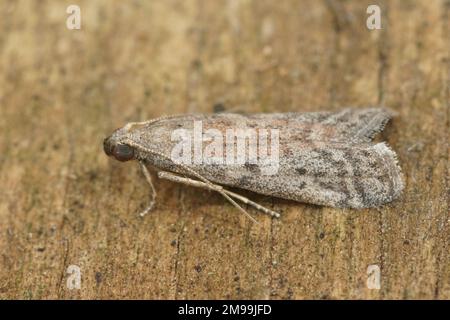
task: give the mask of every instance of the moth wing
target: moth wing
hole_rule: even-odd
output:
[[[325,141],[354,143],[367,142],[371,141],[376,134],[381,131],[393,115],[393,112],[384,108],[364,108],[360,109],[349,108],[334,112],[317,112],[295,113],[283,113],[261,114],[248,115],[247,126],[255,126],[259,128],[274,128],[279,129],[281,134],[286,142],[295,140],[314,141]]]
[[[387,123],[393,115],[393,112],[387,109],[381,108],[369,108],[365,109],[345,109],[337,113],[332,114],[324,123],[331,123],[336,125],[339,136],[342,136],[342,140],[355,143],[372,141],[373,137],[378,133],[382,131]]]
[[[404,179],[394,151],[386,143],[370,144],[363,143],[354,145],[329,143],[312,145],[294,152],[285,164],[285,173],[289,178],[285,180],[291,182],[291,194],[295,196],[294,200],[305,200],[312,203],[336,207],[363,208],[376,207],[392,201],[400,195],[404,187]]]
[[[301,113],[297,112],[285,113],[264,113],[250,114],[222,113],[209,115],[199,114],[182,115],[168,118],[150,124],[141,128],[143,135],[151,128],[153,132],[159,128],[158,134],[165,136],[178,128],[192,129],[194,121],[202,121],[203,128],[217,128],[222,130],[240,128],[273,129],[278,129],[283,143],[288,143],[292,141],[323,141],[353,143],[370,142],[377,133],[382,131],[387,123],[393,115],[393,111],[383,108],[349,108],[334,112],[307,112]]]
[[[215,175],[210,175],[206,168],[199,168],[200,172],[217,183],[245,189],[266,195],[320,205],[348,208],[365,208],[376,207],[392,201],[400,195],[404,187],[403,177],[395,153],[384,142],[373,145],[366,144],[354,145],[331,143],[323,143],[318,145],[308,146],[291,145],[295,148],[286,159],[281,157],[277,173],[269,175],[262,173],[258,166],[244,166],[228,171],[224,168],[219,169]],[[220,171],[219,180],[217,175]]]
[[[223,131],[228,128],[243,127],[280,129],[280,160],[278,173],[271,175],[263,175],[258,165],[245,165],[237,167],[226,165],[189,165],[192,169],[213,182],[245,189],[266,195],[322,205],[358,208],[374,207],[393,200],[399,195],[403,188],[403,179],[394,152],[384,143],[373,145],[368,144],[376,133],[382,130],[392,114],[389,110],[377,108],[367,109],[347,109],[337,112],[283,113],[240,115],[236,114],[190,115],[162,121],[144,130],[139,136],[140,143],[144,143],[164,154],[170,155],[173,145],[169,142],[171,132],[177,128],[192,129],[194,120],[202,120],[203,128],[217,128]],[[185,173],[182,169],[164,159],[157,161],[155,156],[153,160],[155,166],[173,172]]]

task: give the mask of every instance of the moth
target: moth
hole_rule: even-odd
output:
[[[404,187],[402,174],[395,152],[384,142],[372,143],[375,135],[382,130],[393,114],[390,110],[383,108],[358,109],[348,108],[340,111],[241,114],[229,113],[205,114],[189,114],[163,117],[147,121],[129,123],[113,132],[103,143],[105,153],[120,161],[138,160],[151,189],[151,202],[140,215],[148,213],[154,205],[156,194],[148,167],[156,171],[159,178],[211,190],[218,192],[241,211],[248,215],[238,202],[246,204],[274,217],[280,217],[278,213],[224,187],[240,188],[265,195],[324,206],[359,209],[377,207],[392,201],[400,195]]]

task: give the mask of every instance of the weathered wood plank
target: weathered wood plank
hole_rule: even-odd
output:
[[[83,29],[72,32],[65,27],[66,3],[54,0],[42,2],[4,1],[0,3],[0,165],[0,298],[40,299],[151,298],[161,299],[210,298],[296,299],[305,298],[390,298],[450,298],[449,219],[449,115],[450,81],[449,4],[447,0],[423,1],[381,1],[383,30],[366,29],[366,8],[373,1],[258,1],[247,0],[225,1],[184,0],[156,1],[80,1]],[[147,203],[148,189],[136,163],[117,163],[103,155],[101,140],[114,129],[128,121],[184,112],[213,112],[214,108],[248,112],[305,111],[377,104],[388,106],[399,113],[381,136],[397,151],[406,179],[405,193],[399,200],[383,208],[359,211],[324,208],[245,193],[259,202],[284,213],[280,220],[272,220],[249,209],[261,223],[254,224],[215,193],[155,180],[159,200],[154,211],[143,219],[136,214]],[[79,265],[83,277],[80,290],[69,290],[66,286],[68,265]],[[374,264],[381,268],[381,289],[367,289],[367,266]]]

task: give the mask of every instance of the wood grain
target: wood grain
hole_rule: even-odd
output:
[[[0,252],[0,299],[101,299],[124,298],[167,299],[304,299],[450,299],[449,216],[449,171],[450,25],[448,0],[414,1],[294,1],[246,0],[224,1],[188,0],[133,1],[81,0],[82,30],[67,30],[66,23],[68,1],[5,1],[0,2]],[[400,200],[381,208],[361,211],[324,208],[245,193],[254,200],[283,213],[278,221],[254,213],[260,224],[254,224],[217,194],[156,180],[158,194],[156,210],[142,220],[136,213],[148,202],[148,189],[136,163],[118,163],[104,156],[101,141],[115,129],[129,121],[142,120],[166,114],[208,112],[224,107],[228,111],[307,111],[382,104],[399,113],[381,136],[397,151],[406,179],[406,189]],[[382,9],[382,31],[366,29],[367,6],[376,2]],[[381,268],[381,289],[367,289],[367,266],[374,264]],[[82,279],[80,290],[67,289],[68,265],[80,266]]]

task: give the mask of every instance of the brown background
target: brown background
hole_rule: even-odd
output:
[[[263,0],[219,1],[191,0],[127,1],[0,1],[0,298],[178,298],[256,298],[260,299],[343,298],[450,298],[448,157],[449,121],[449,1],[281,1]],[[156,211],[141,220],[136,213],[148,202],[148,189],[136,163],[118,163],[103,155],[102,139],[127,121],[142,120],[166,114],[213,111],[213,106],[220,104],[233,111],[304,111],[384,104],[399,113],[382,135],[397,152],[406,178],[406,189],[400,200],[379,209],[357,211],[317,207],[245,193],[249,197],[283,213],[282,219],[274,220],[251,211],[261,224],[254,224],[218,195],[157,180],[158,200]],[[382,6],[382,30],[369,31],[366,27],[368,3]],[[66,7],[74,2],[81,6],[82,30],[66,29]],[[72,264],[80,266],[83,278],[80,291],[67,289],[67,267]],[[381,290],[368,290],[366,270],[371,263],[381,267]]]

